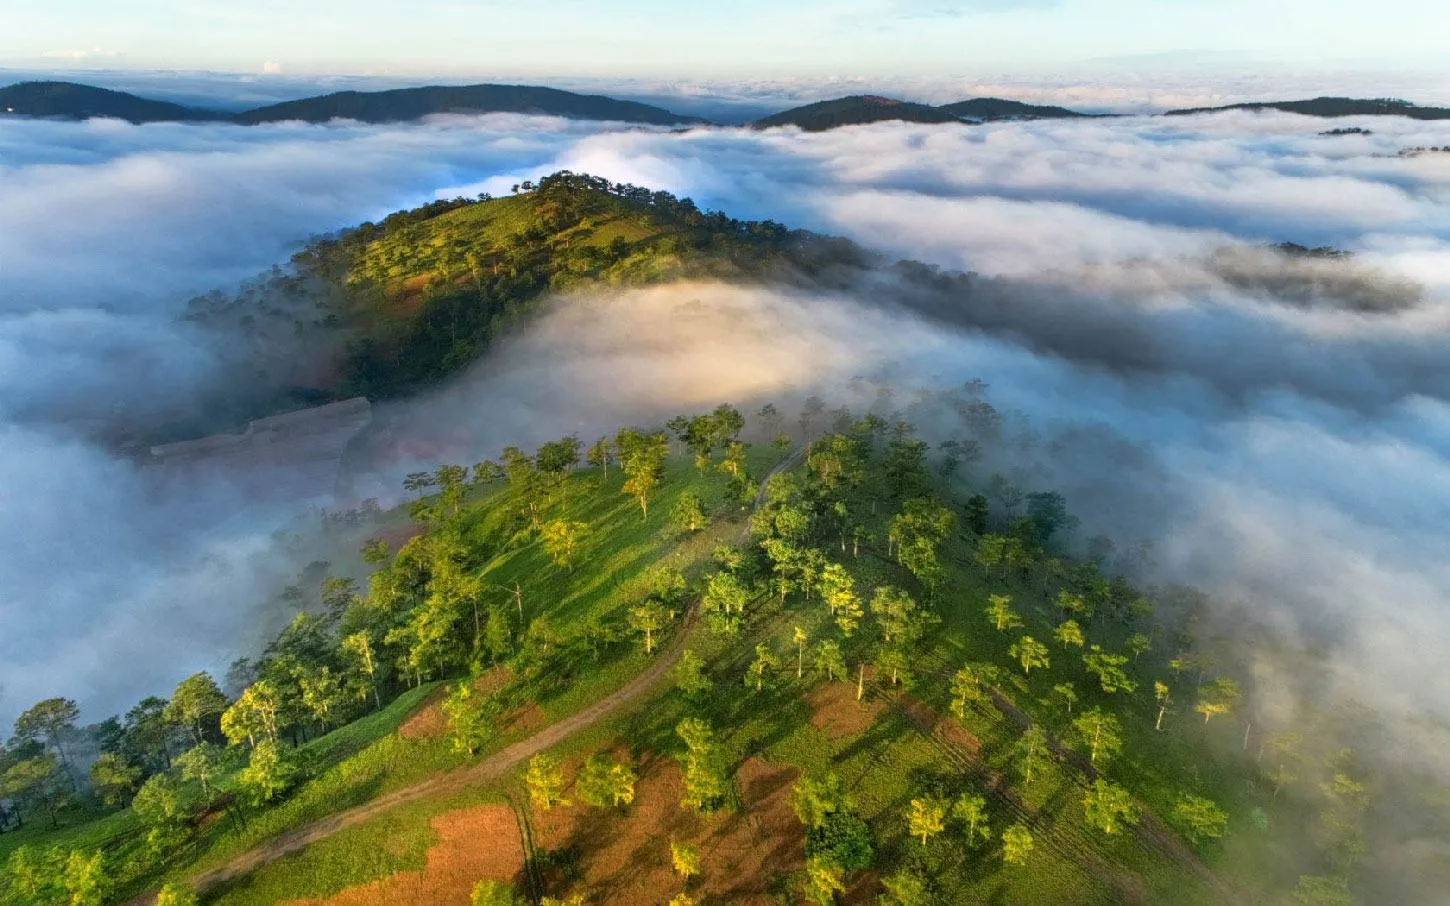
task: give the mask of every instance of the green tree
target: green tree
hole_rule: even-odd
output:
[[[563,796],[566,781],[561,762],[556,758],[545,753],[541,753],[530,759],[525,779],[532,802],[539,808],[546,811],[557,805],[569,805]]]
[[[749,595],[747,590],[733,572],[719,571],[710,576],[701,600],[702,609],[709,615],[711,627],[718,632],[732,634],[738,629]]]
[[[707,517],[700,498],[697,494],[688,491],[681,494],[670,513],[670,520],[673,527],[684,534],[693,534],[703,529],[707,523]]]
[[[692,650],[686,648],[673,671],[676,687],[689,697],[695,697],[709,690],[713,684],[704,672],[705,662]]]
[[[318,668],[306,671],[299,676],[298,681],[303,704],[314,719],[326,730],[335,725],[336,713],[343,704],[343,686],[340,678],[328,666],[324,665]]]
[[[883,894],[878,899],[879,906],[930,906],[934,901],[924,879],[918,874],[908,869],[902,869],[882,879]]]
[[[954,715],[960,720],[965,720],[967,710],[971,707],[986,707],[991,701],[987,686],[990,682],[990,671],[987,665],[967,664],[954,674],[951,686],[952,697],[950,707]]]
[[[206,718],[223,713],[229,703],[213,678],[207,672],[200,672],[188,677],[178,684],[166,709],[167,718],[178,725],[187,727],[193,734],[196,742],[203,741],[203,723]]]
[[[582,802],[593,807],[602,807],[626,805],[633,801],[637,775],[627,763],[616,761],[603,754],[595,754],[586,761],[575,780],[576,792]]]
[[[646,654],[652,654],[654,647],[654,634],[668,625],[668,616],[664,608],[655,600],[647,600],[630,608],[628,615],[631,628],[644,636]]]
[[[209,743],[201,743],[179,756],[175,761],[183,780],[197,782],[205,799],[210,800],[214,783],[222,771],[222,751],[219,747]]]
[[[928,796],[912,799],[906,813],[906,817],[910,834],[915,837],[920,837],[922,846],[925,846],[929,838],[941,833],[945,828],[945,821],[949,806],[947,802],[935,797]]]
[[[702,865],[701,853],[699,847],[687,842],[671,840],[671,859],[674,870],[686,881],[700,873]]]
[[[1237,684],[1229,677],[1221,676],[1200,687],[1198,699],[1194,706],[1194,711],[1203,715],[1206,723],[1214,716],[1230,713],[1241,699],[1242,695]]]
[[[1035,845],[1033,836],[1027,827],[1019,823],[1014,823],[1002,832],[1003,858],[1005,864],[1021,867],[1027,864]]]
[[[145,782],[132,800],[132,809],[135,815],[148,830],[148,845],[153,853],[164,853],[176,845],[185,835],[186,810],[177,783],[166,774],[155,774]]]
[[[254,746],[259,738],[275,742],[278,733],[279,699],[276,684],[263,678],[245,689],[235,702],[221,714],[221,730],[234,745],[244,739]]]
[[[762,643],[757,645],[755,649],[755,657],[748,667],[745,676],[746,685],[753,688],[756,693],[762,692],[771,681],[772,675],[781,668],[781,660],[771,652],[767,645]]]
[[[1180,828],[1190,840],[1196,844],[1206,840],[1222,838],[1227,830],[1228,815],[1213,801],[1205,798],[1186,793],[1179,796],[1173,807],[1172,816],[1174,824]]]
[[[952,805],[951,816],[963,824],[963,840],[970,849],[980,844],[991,840],[991,831],[987,813],[985,796],[964,793]]]
[[[1058,625],[1054,631],[1054,639],[1065,648],[1069,646],[1075,646],[1081,648],[1086,644],[1083,632],[1077,621],[1069,619]]]
[[[602,437],[589,448],[586,455],[586,459],[589,465],[599,468],[601,472],[601,478],[607,480],[608,474],[608,466],[614,451],[614,444],[608,437]]]
[[[1127,790],[1099,778],[1083,797],[1084,811],[1087,822],[1107,835],[1113,835],[1119,832],[1125,824],[1129,825],[1136,824],[1138,820],[1137,810]]]
[[[69,782],[64,778],[55,758],[48,753],[20,760],[9,766],[0,777],[0,797],[26,801],[34,808],[45,808],[53,828],[58,827],[58,812],[68,799],[62,789]]]
[[[454,750],[470,758],[497,733],[489,710],[471,681],[465,681],[457,684],[451,689],[441,704],[441,710],[447,719]]]
[[[198,906],[198,899],[196,894],[189,884],[183,883],[171,883],[166,885],[159,891],[154,906]]]
[[[817,647],[813,663],[813,667],[816,672],[825,676],[827,680],[844,680],[846,676],[846,666],[839,642],[832,640],[823,640]]]
[[[1022,619],[1016,612],[1011,609],[1011,597],[1003,595],[991,595],[989,599],[989,605],[986,611],[987,616],[997,630],[1001,631],[1022,626]]]
[[[90,768],[89,776],[94,790],[103,803],[111,807],[121,806],[127,803],[140,785],[142,771],[128,762],[120,755],[108,752],[100,755]]]
[[[1098,708],[1094,708],[1079,716],[1074,722],[1078,747],[1089,756],[1091,765],[1097,766],[1100,759],[1105,762],[1120,752],[1123,746],[1121,728],[1117,719]]]
[[[252,751],[248,765],[238,776],[240,787],[246,792],[254,806],[260,806],[275,799],[291,788],[300,773],[290,753],[280,748],[275,740],[265,739],[256,744]]]
[[[1161,731],[1164,716],[1172,705],[1173,701],[1169,687],[1160,681],[1155,681],[1154,685],[1155,699],[1158,708],[1155,723],[1155,731]]]
[[[561,520],[553,520],[544,524],[541,530],[541,539],[545,550],[556,566],[572,572],[581,546],[588,534],[589,528],[585,522]]]
[[[1028,786],[1047,764],[1050,757],[1050,747],[1046,732],[1039,724],[1034,724],[1025,730],[1013,748],[1014,763]]]
[[[725,775],[721,763],[721,753],[710,724],[698,718],[686,718],[677,725],[676,734],[686,743],[686,753],[682,759],[684,768],[684,793],[682,804],[702,812],[714,807],[725,794]]]
[[[835,894],[845,891],[844,872],[842,868],[827,858],[819,856],[812,856],[807,858],[802,884],[802,892],[807,902],[820,906],[827,906],[835,902]]]
[[[74,701],[62,698],[51,698],[39,702],[20,715],[14,723],[16,739],[41,741],[56,752],[62,766],[69,775],[70,767],[69,757],[65,747],[65,736],[74,731],[79,714],[79,709]]]
[[[1030,636],[1023,636],[1020,640],[1012,644],[1009,649],[1009,655],[1018,661],[1024,669],[1024,674],[1030,675],[1030,670],[1034,667],[1049,668],[1050,661],[1047,647]]]
[[[474,886],[471,896],[471,906],[524,906],[525,901],[518,897],[511,886],[495,880],[481,880]]]
[[[1078,696],[1074,685],[1070,682],[1066,682],[1054,685],[1053,690],[1054,695],[1065,705],[1065,709],[1070,716],[1074,705],[1078,700]]]
[[[340,644],[341,650],[352,659],[352,676],[357,695],[360,699],[372,698],[375,710],[381,707],[379,687],[379,666],[375,650],[370,636],[366,631],[359,631],[343,638]]]
[[[1128,661],[1127,656],[1105,653],[1099,645],[1092,645],[1089,652],[1082,657],[1087,670],[1097,676],[1104,692],[1110,694],[1121,692],[1132,693],[1138,685],[1131,680],[1122,668]]]
[[[863,612],[862,604],[855,590],[854,580],[841,564],[829,563],[822,570],[818,580],[820,594],[845,637],[849,637],[859,625]]]
[[[105,866],[103,853],[98,851],[87,854],[79,851],[71,851],[66,861],[63,877],[63,885],[68,895],[67,906],[103,906],[108,900],[114,884]]]
[[[821,829],[832,815],[850,810],[852,803],[844,783],[834,772],[817,777],[805,775],[793,786],[790,798],[791,805],[801,823],[809,830]]]
[[[633,429],[624,429],[617,434],[615,443],[619,452],[620,466],[627,478],[622,490],[626,494],[635,498],[641,507],[643,518],[648,519],[648,499],[660,483],[663,462],[668,452],[668,439],[663,433],[643,434]]]

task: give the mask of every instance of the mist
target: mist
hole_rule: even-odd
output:
[[[1391,713],[1450,718],[1450,686],[1432,646],[1450,630],[1450,571],[1437,554],[1450,539],[1450,419],[1446,327],[1450,285],[1450,159],[1396,157],[1405,146],[1450,144],[1450,126],[1385,119],[1354,121],[1374,134],[1327,138],[1323,121],[1278,114],[932,128],[889,124],[816,135],[720,129],[676,133],[521,117],[437,118],[416,126],[253,126],[0,122],[0,538],[0,720],[50,694],[75,697],[95,720],[200,668],[220,669],[278,619],[274,590],[315,556],[273,540],[299,513],[256,505],[220,477],[183,501],[157,496],[133,465],[87,431],[88,420],[187,405],[222,379],[216,342],[177,322],[188,298],[284,263],[308,238],[435,197],[507,192],[513,183],[565,168],[690,195],[702,206],[847,236],[885,255],[981,275],[935,282],[886,266],[828,291],[695,285],[554,301],[546,314],[451,386],[386,412],[447,459],[467,461],[578,430],[583,436],[723,402],[791,401],[818,390],[855,407],[885,385],[905,407],[915,393],[986,380],[989,399],[1033,437],[1020,482],[1063,491],[1089,534],[1153,543],[1145,581],[1195,583],[1223,601],[1224,631],[1244,606],[1291,637],[1334,647],[1332,684]],[[1294,260],[1263,248],[1283,241],[1352,251],[1349,260]],[[1437,768],[1438,749],[1407,735],[1401,754]],[[951,432],[949,417],[920,408],[923,430]]]

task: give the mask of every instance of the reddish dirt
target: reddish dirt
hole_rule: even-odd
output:
[[[500,726],[500,730],[507,735],[516,735],[532,733],[542,728],[548,724],[548,718],[544,711],[536,704],[532,703],[515,710],[505,717]]]
[[[901,707],[912,721],[928,736],[936,735],[947,743],[964,751],[968,754],[974,756],[980,751],[981,741],[950,716],[938,715],[929,705],[909,695],[902,695],[899,701]]]
[[[432,693],[422,702],[399,728],[397,732],[402,738],[411,740],[440,737],[447,733],[448,727],[447,719],[440,706],[447,689],[441,688]],[[474,684],[476,690],[485,694],[491,694],[504,686],[511,677],[506,668],[494,668],[483,674]],[[518,728],[528,731],[542,724]],[[506,726],[509,731],[515,728]]]
[[[886,708],[885,703],[873,698],[859,702],[855,701],[855,686],[839,682],[830,682],[813,689],[806,700],[811,708],[810,725],[832,739],[837,740],[858,735],[868,729]]]
[[[664,903],[684,888],[671,865],[670,840],[694,842],[702,851],[703,871],[690,887],[710,902],[766,906],[775,902],[769,890],[773,877],[800,869],[804,863],[803,831],[789,804],[789,793],[798,773],[794,767],[771,765],[755,759],[744,762],[736,776],[742,809],[701,816],[680,806],[681,772],[675,761],[656,757],[642,763],[634,803],[626,809],[589,809],[574,805],[531,814],[538,851],[558,853],[554,860],[575,859],[578,891],[587,892],[591,906],[632,906]],[[546,886],[555,896],[565,884],[557,870],[545,877]]]
[[[522,875],[525,855],[512,808],[505,805],[488,805],[452,812],[435,817],[431,822],[439,841],[428,851],[423,871],[397,873],[386,878],[346,889],[327,899],[290,901],[281,906],[396,906],[400,904],[428,904],[432,906],[468,906],[474,885],[481,880],[493,880],[517,884]]]

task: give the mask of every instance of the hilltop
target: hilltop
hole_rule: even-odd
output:
[[[666,193],[570,173],[562,173],[518,186],[511,196],[442,200],[314,242],[293,257],[289,270],[261,277],[233,295],[215,293],[191,301],[189,319],[247,341],[229,344],[249,369],[277,374],[279,383],[311,402],[359,396],[382,398],[407,393],[442,380],[481,356],[498,336],[529,313],[547,294],[581,286],[642,286],[683,279],[738,280],[795,279],[862,262],[868,256],[849,242],[790,229],[771,221],[739,221]],[[276,401],[268,397],[245,417],[269,414]]]
[[[1252,102],[1213,107],[1190,108],[1168,111],[1166,116],[1180,116],[1236,110],[1274,110],[1324,118],[1336,118],[1354,116],[1401,116],[1422,120],[1435,120],[1450,119],[1450,108],[1417,106],[1407,101],[1395,99],[1360,99],[1327,96],[1305,100]]]
[[[146,99],[129,93],[69,82],[47,81],[43,82],[23,82],[0,88],[0,114],[81,119],[92,117],[108,117],[126,120],[136,124],[167,121],[200,121],[222,119],[224,114],[167,102]]]
[[[975,98],[941,106],[938,109],[963,119],[987,122],[1006,120],[1054,119],[1085,118],[1095,116],[1057,106],[1037,105],[999,98]]]
[[[960,119],[952,114],[927,105],[878,96],[862,95],[818,102],[791,109],[756,121],[750,125],[756,129],[794,126],[808,132],[826,131],[844,126],[893,121],[934,124],[939,123],[961,123]]]
[[[468,114],[495,113],[541,114],[577,119],[614,121],[665,126],[704,123],[700,118],[676,114],[655,106],[596,95],[584,95],[546,87],[484,84],[467,86],[436,86],[369,92],[348,91],[285,102],[240,113],[233,118],[244,125],[291,120],[319,123],[341,118],[373,123],[408,121],[439,113]]]

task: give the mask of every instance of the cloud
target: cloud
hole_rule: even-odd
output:
[[[50,50],[42,53],[41,57],[49,59],[56,59],[74,62],[82,62],[100,59],[113,59],[123,56],[121,52],[97,46],[87,49]]]
[[[263,74],[272,75],[278,75],[283,73],[284,69],[281,63],[268,60],[262,66],[262,70]]]

